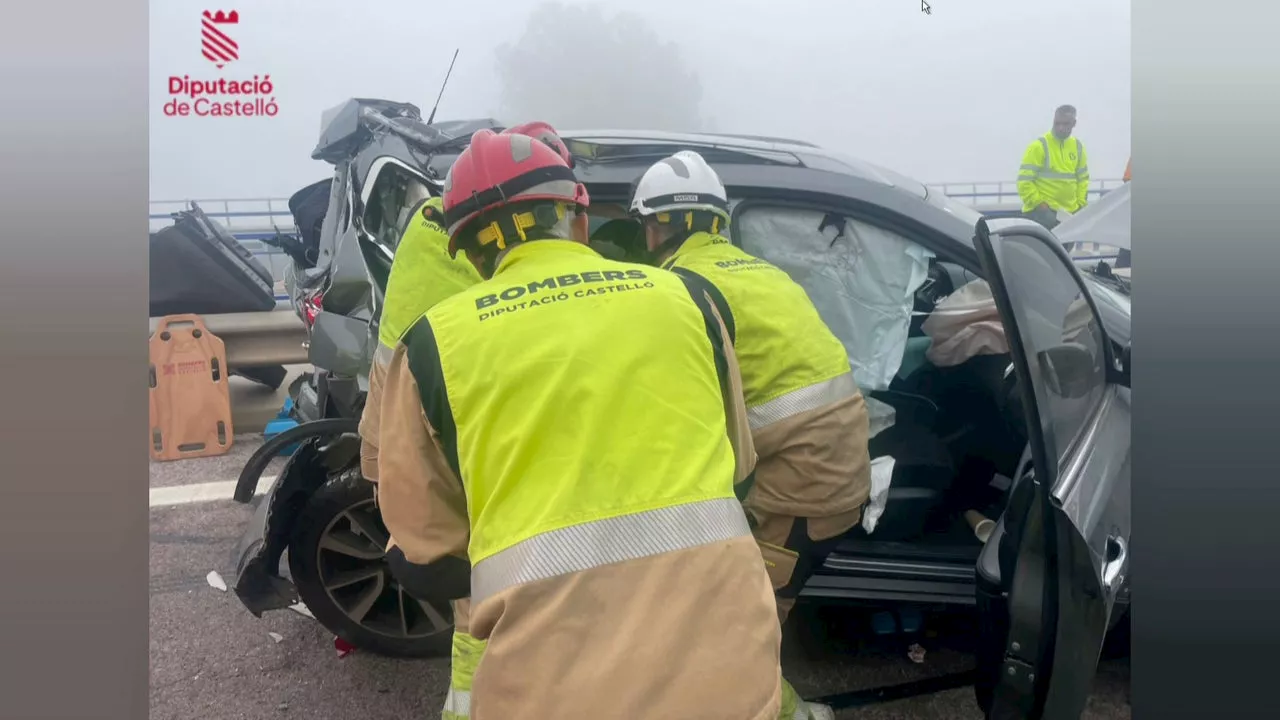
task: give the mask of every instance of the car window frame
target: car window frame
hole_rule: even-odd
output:
[[[378,157],[371,163],[365,186],[361,189],[360,214],[360,233],[385,256],[388,263],[393,260],[397,245],[390,245],[382,241],[378,233],[368,227],[367,222],[371,206],[370,202],[377,191],[380,182],[387,172],[400,172],[408,175],[429,190],[439,187],[411,166],[392,155],[384,155]],[[396,226],[395,235],[397,244],[404,228]],[[383,224],[387,222],[386,218],[382,218]]]
[[[982,276],[976,252],[948,235],[887,208],[851,198],[785,191],[785,194],[773,194],[767,191],[736,192],[733,186],[727,188],[730,221],[726,235],[732,244],[745,251],[738,228],[743,213],[762,208],[771,208],[837,214],[848,220],[866,224],[884,232],[891,233],[932,253],[930,265],[949,263]],[[873,399],[879,391],[867,389]],[[845,338],[832,329],[842,344]]]
[[[826,213],[837,213],[847,218],[874,226],[881,230],[893,233],[934,253],[936,261],[952,263],[981,276],[982,272],[975,253],[966,252],[962,243],[946,235],[897,213],[875,205],[846,198],[800,196],[789,194],[785,196],[772,196],[766,193],[735,193],[732,187],[729,192],[730,222],[728,228],[728,238],[736,247],[743,248],[737,229],[737,221],[745,211],[761,206]]]

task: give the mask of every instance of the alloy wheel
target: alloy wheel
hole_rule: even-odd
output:
[[[409,595],[392,574],[384,551],[390,536],[372,499],[356,503],[334,517],[325,529],[316,551],[316,564],[325,592],[332,602],[354,622],[373,633],[394,638],[413,639],[425,637],[452,627],[451,607],[439,607]]]

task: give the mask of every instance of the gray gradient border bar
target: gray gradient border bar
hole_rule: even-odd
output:
[[[1275,290],[1280,286],[1280,145],[1276,130],[1280,97],[1280,61],[1275,34],[1280,7],[1261,1],[1137,0],[1133,3],[1133,230],[1138,248],[1134,425],[1135,454],[1132,695],[1135,716],[1167,719],[1276,717],[1276,649],[1280,644],[1280,394],[1280,301]]]
[[[0,716],[8,718],[84,718],[134,720],[148,716],[147,313],[148,79],[148,7],[146,1],[54,2],[16,4],[7,11],[9,33],[0,48],[4,103],[0,108],[0,212],[4,257],[0,264],[0,376],[3,380],[0,488],[0,634],[6,646],[0,680]]]

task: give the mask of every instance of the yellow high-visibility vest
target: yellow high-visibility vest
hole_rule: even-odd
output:
[[[472,601],[475,607],[502,589],[530,580],[748,535],[750,531],[734,490],[735,458],[726,423],[718,333],[710,333],[708,313],[678,276],[665,270],[606,260],[581,243],[541,240],[515,246],[502,258],[493,277],[434,306],[402,339],[421,393],[424,410],[464,488],[471,533],[467,552],[472,565]]]
[[[1030,212],[1045,203],[1053,210],[1063,210],[1073,213],[1087,204],[1087,194],[1090,178],[1085,150],[1081,142],[1074,136],[1060,141],[1051,131],[1029,143],[1025,151],[1019,171],[1017,186],[1024,212]]]
[[[694,272],[721,293],[729,309],[749,420],[753,429],[832,402],[857,392],[846,348],[825,324],[804,289],[781,269],[742,250],[722,236],[703,232],[690,236],[662,265]]]
[[[448,255],[449,238],[444,228],[424,215],[423,210],[428,207],[441,210],[442,200],[433,196],[415,209],[408,226],[397,246],[389,276],[379,323],[379,340],[381,345],[391,349],[419,317],[440,301],[483,280],[462,252],[454,259]]]

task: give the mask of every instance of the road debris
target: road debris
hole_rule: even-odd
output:
[[[334,646],[338,654],[338,658],[341,659],[346,657],[355,651],[355,647],[340,638],[336,637],[334,639]]]
[[[300,602],[290,606],[289,609],[314,620],[314,616],[304,604]]]
[[[225,592],[227,591],[227,586],[220,575],[220,574],[215,571],[211,571],[206,578],[207,581],[210,586],[220,591]]]
[[[279,643],[283,641],[283,636],[277,633],[273,632],[269,632],[268,635],[272,638],[275,643]]]
[[[908,656],[913,663],[922,664],[925,659],[926,651],[920,644],[911,644],[908,649]]]

